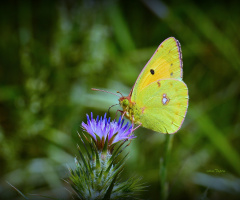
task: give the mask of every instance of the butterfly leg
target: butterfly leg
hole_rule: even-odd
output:
[[[141,122],[137,127],[134,128],[134,123],[133,119],[134,121],[134,116],[132,116],[132,128],[131,132],[132,132],[139,128],[142,124]]]
[[[134,131],[139,128],[142,124],[140,124],[131,131]]]
[[[116,111],[115,120],[117,117],[117,113],[120,112],[122,116],[123,111],[122,110],[118,110]]]
[[[123,112],[122,110],[122,113],[121,120],[123,120],[123,118],[126,113],[126,111]]]

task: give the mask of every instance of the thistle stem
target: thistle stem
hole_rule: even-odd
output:
[[[160,199],[162,200],[166,200],[168,196],[168,183],[166,179],[167,175],[167,169],[168,159],[170,155],[170,152],[172,147],[173,139],[173,135],[171,134],[166,134],[166,139],[165,144],[164,155],[160,160]]]

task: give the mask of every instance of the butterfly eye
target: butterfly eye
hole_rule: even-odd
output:
[[[155,72],[153,69],[150,69],[150,72],[153,76]]]
[[[127,107],[129,105],[129,101],[126,99],[124,99],[122,103],[123,105],[123,106]]]

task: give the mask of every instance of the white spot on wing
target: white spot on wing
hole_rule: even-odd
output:
[[[162,103],[165,104],[166,104],[166,103],[168,99],[165,97],[162,98]]]
[[[164,92],[162,100],[163,105],[167,105],[168,104],[170,100]]]

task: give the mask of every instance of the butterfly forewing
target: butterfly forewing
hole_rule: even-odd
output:
[[[159,46],[140,74],[133,88],[132,95],[135,95],[141,90],[151,83],[160,79],[164,79],[171,78],[182,80],[182,57],[180,43],[174,37],[170,37],[163,41]]]

